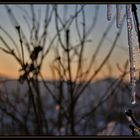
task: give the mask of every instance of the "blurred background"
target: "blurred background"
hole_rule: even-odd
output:
[[[118,4],[120,8],[119,14],[120,18],[118,19],[117,14],[116,4],[111,5],[111,19],[107,20],[107,4],[92,4],[88,5],[72,4],[66,4],[62,5],[58,4],[35,4],[31,5],[27,4],[22,4],[2,5],[1,3],[0,8],[0,95],[0,135],[132,135],[129,126],[129,122],[125,116],[125,112],[128,108],[132,108],[138,121],[139,115],[139,71],[136,69],[136,91],[137,96],[135,105],[131,105],[131,89],[129,71],[129,57],[127,23],[125,15],[126,11],[125,4]],[[139,69],[139,57],[137,36],[133,24],[132,35],[132,39],[135,57],[135,64],[137,69]],[[137,13],[140,14],[140,7],[137,3]],[[117,20],[120,20],[120,28],[117,27]]]

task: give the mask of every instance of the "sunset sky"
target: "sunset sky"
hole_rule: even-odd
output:
[[[127,34],[126,21],[125,21],[123,29],[115,49],[112,54],[106,66],[103,67],[103,69],[98,77],[113,76],[117,77],[120,73],[115,65],[118,64],[122,67],[127,59],[128,59],[128,51]],[[111,21],[107,21],[107,5],[100,5],[99,3],[99,13],[97,17],[97,21],[96,25],[94,29],[89,37],[92,41],[91,43],[87,44],[86,52],[85,56],[91,56],[91,55],[96,48],[100,40],[102,35]],[[10,55],[5,54],[5,53],[0,50],[0,75],[9,76],[7,77],[17,78],[19,74],[18,69],[19,71],[20,67],[13,57]],[[116,22],[115,22],[105,40],[96,61],[95,69],[100,64],[107,54],[111,46],[116,34],[119,30],[116,26]],[[4,6],[5,5],[0,5],[0,26],[2,26],[7,32],[11,34],[14,39],[15,39],[19,44],[17,35],[15,31],[15,30],[11,24],[8,15]],[[28,31],[27,25],[25,25],[25,21],[23,19],[23,11],[18,7],[22,7],[25,8],[30,14],[30,9],[29,5],[9,5],[13,11],[17,19],[27,36],[29,36]],[[47,56],[43,66],[42,72],[44,76],[50,79],[52,79],[51,72],[49,66],[50,63],[53,58],[53,52],[49,52],[51,53]],[[89,26],[92,20],[93,14],[94,14],[96,5],[86,5],[85,10],[86,8],[86,13],[87,27]],[[75,4],[71,5],[68,5],[68,8],[67,13],[70,15],[74,12],[75,8]],[[51,26],[49,32],[51,37],[55,33],[54,28],[54,20],[52,20]],[[45,10],[45,5],[36,5],[35,11],[36,9],[36,12],[40,6],[41,9],[41,13],[44,14]],[[76,41],[77,37],[76,37],[74,28],[73,26],[73,30],[71,34],[73,43]],[[116,13],[116,5],[112,5],[112,17],[117,14]],[[58,5],[60,14],[61,15],[63,16],[63,12],[62,7],[65,5]],[[1,36],[10,44],[9,40],[8,40],[4,34],[0,30],[0,36]],[[137,47],[137,41],[136,37],[133,37],[133,42],[135,47]],[[124,15],[125,11],[125,5],[122,5],[122,15]],[[112,69],[112,73],[109,73],[109,68],[111,67]],[[4,47],[1,41],[0,43],[0,47]],[[40,20],[44,19],[42,15]],[[138,4],[138,6],[138,12],[140,9]],[[28,57],[26,53],[25,51],[25,56]]]

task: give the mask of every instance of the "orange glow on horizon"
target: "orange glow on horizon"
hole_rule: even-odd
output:
[[[5,70],[1,71],[3,70],[0,71],[0,76],[3,77],[13,79],[18,79],[19,75],[18,71],[13,71]],[[42,74],[44,78],[44,79],[53,80],[53,79],[50,74],[51,73],[46,72],[48,73],[46,74],[45,70],[43,73],[42,71]]]
[[[93,80],[93,81],[100,80],[110,77],[114,78],[118,78],[121,74],[120,72],[114,70],[113,69],[112,74],[109,74],[108,70],[103,69],[102,71],[97,74],[97,75]],[[0,76],[3,77],[13,79],[18,79],[19,75],[19,72],[17,71],[13,71],[5,70],[1,71],[3,70],[0,71]],[[42,70],[41,74],[43,75],[44,79],[51,80],[60,80],[59,79],[56,75],[56,78],[54,79],[54,77],[52,75],[51,71],[43,70],[45,71]],[[126,75],[129,76],[129,75],[130,74]]]

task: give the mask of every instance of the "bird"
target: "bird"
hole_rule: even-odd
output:
[[[40,51],[42,51],[43,48],[40,46],[36,46],[38,47],[35,47],[30,56],[31,60],[34,61],[38,58],[38,55]]]

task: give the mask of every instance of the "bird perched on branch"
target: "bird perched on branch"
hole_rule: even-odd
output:
[[[36,46],[38,47],[35,47],[30,56],[30,57],[32,60],[33,61],[37,59],[38,57],[39,52],[42,51],[43,48],[40,46]]]

